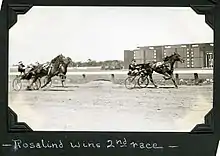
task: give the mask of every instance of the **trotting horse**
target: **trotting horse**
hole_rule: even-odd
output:
[[[163,62],[152,62],[144,64],[143,63],[143,67],[146,71],[147,72],[150,79],[150,80],[157,89],[158,87],[154,82],[152,76],[152,75],[154,71],[165,76],[162,77],[166,80],[172,80],[176,88],[178,88],[178,87],[175,80],[173,75],[174,67],[175,62],[179,61],[179,62],[183,63],[184,61],[178,53],[174,52],[172,55],[168,56],[163,59]]]
[[[34,77],[32,83],[31,82],[30,86],[33,85],[34,82],[37,81],[38,78],[47,77],[45,78],[46,82],[41,88],[45,87],[51,80],[52,77],[56,76],[60,76],[62,79],[62,85],[64,84],[63,82],[65,81],[66,77],[67,68],[69,64],[72,61],[71,58],[67,57],[66,58],[61,54],[56,57],[50,62],[45,63],[40,65],[34,69],[32,75],[34,75]],[[29,86],[28,88],[30,88]]]
[[[63,87],[64,87],[64,83],[66,79],[66,77],[67,69],[70,63],[72,63],[72,59],[70,57],[66,57],[62,59],[64,60],[61,62],[64,62],[60,65],[59,72],[57,75],[58,76],[61,78],[61,82]]]
[[[59,55],[53,59],[50,63],[49,67],[48,68],[48,72],[45,80],[46,80],[45,84],[42,86],[40,87],[43,88],[51,81],[51,78],[57,75],[58,75],[59,71],[61,65],[65,63],[63,61],[65,57],[61,54]]]

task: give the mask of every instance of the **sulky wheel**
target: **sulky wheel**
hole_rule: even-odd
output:
[[[16,91],[20,91],[22,87],[22,83],[20,77],[17,77],[13,80],[12,85],[13,89]]]
[[[149,80],[147,76],[141,76],[139,77],[137,82],[138,82],[139,87],[144,88],[146,88],[148,86],[149,82]]]
[[[133,89],[134,88],[136,84],[135,77],[127,77],[125,80],[125,87],[128,89]]]

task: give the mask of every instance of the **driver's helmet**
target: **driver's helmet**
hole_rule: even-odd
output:
[[[19,66],[20,65],[24,63],[21,61],[18,62]]]

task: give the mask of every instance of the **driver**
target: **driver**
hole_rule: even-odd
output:
[[[38,63],[40,62],[35,62],[34,64],[30,64],[29,68],[30,67],[29,73],[30,72],[32,72],[32,74],[35,74],[35,71],[40,64]]]
[[[19,61],[18,64],[18,73],[19,71],[21,75],[24,74],[25,74],[25,66],[22,61]]]
[[[139,67],[136,63],[136,61],[134,58],[129,66],[129,70],[128,75],[134,75],[139,72]]]

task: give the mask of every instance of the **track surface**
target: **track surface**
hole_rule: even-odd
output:
[[[47,89],[36,91],[27,91],[23,90],[16,92],[9,89],[9,106],[17,113],[19,121],[27,123],[33,130],[76,131],[159,131],[190,131],[195,125],[204,121],[204,117],[212,107],[213,98],[212,93],[213,88],[212,85],[194,86],[180,86],[179,89],[172,88],[173,86],[166,85],[166,87],[157,89],[151,88],[127,90],[124,85],[116,84],[106,81],[90,81],[92,82],[77,84],[78,83],[67,82],[67,87],[63,88],[56,86]]]

